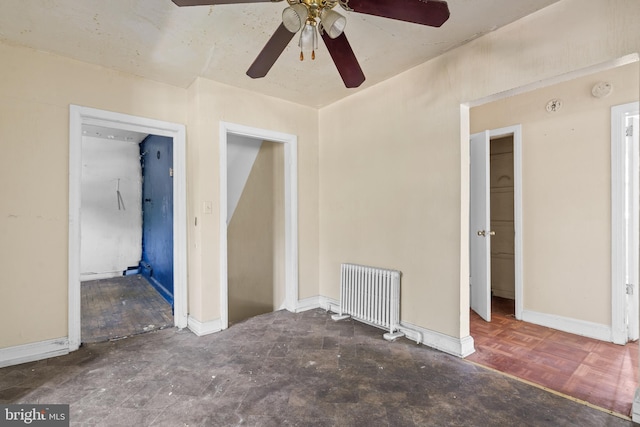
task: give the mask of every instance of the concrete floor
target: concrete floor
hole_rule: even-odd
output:
[[[71,425],[84,426],[321,426],[631,426],[631,422],[537,388],[465,361],[403,339],[390,343],[383,340],[381,330],[348,320],[335,323],[323,309],[296,314],[281,311],[249,319],[219,333],[198,337],[186,330],[166,329],[115,341],[87,345],[67,356],[0,369],[0,403],[70,403]]]

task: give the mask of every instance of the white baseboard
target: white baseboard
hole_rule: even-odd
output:
[[[123,276],[123,271],[114,271],[116,272],[94,273],[85,273],[80,275],[80,280],[81,282],[97,280],[119,277]]]
[[[469,336],[457,338],[401,321],[400,324],[400,329],[408,338],[425,345],[458,357],[463,358],[475,352],[473,338]]]
[[[455,356],[463,358],[475,352],[473,338],[469,336],[458,339],[456,338],[401,321],[399,330],[404,333],[407,338],[415,341],[419,344],[423,344],[428,346]],[[328,297],[319,296],[319,306],[324,309],[338,314],[340,305],[339,301]]]
[[[522,320],[528,322],[562,331],[608,342],[612,342],[612,331],[610,326],[581,320],[527,310],[523,310],[522,315]]]
[[[318,308],[321,308],[321,302],[322,296],[315,296],[313,297],[306,298],[297,302],[295,312],[297,313],[306,311]]]
[[[69,353],[69,340],[65,337],[63,338],[55,339],[22,345],[0,349],[0,368],[59,356],[64,355]]]
[[[192,317],[188,317],[187,327],[197,336],[202,336],[222,331],[222,324],[220,319],[216,319],[211,321],[201,322]]]
[[[320,295],[320,300],[319,302],[322,309],[336,313],[338,313],[340,306],[340,305],[339,301],[332,298],[321,296]]]
[[[324,310],[334,312],[332,313],[337,313],[339,309],[340,305],[339,301],[332,298],[320,295],[318,296],[307,298],[303,300],[298,301],[297,308],[296,312],[301,312],[313,309],[320,308]]]

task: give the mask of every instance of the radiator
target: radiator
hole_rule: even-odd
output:
[[[338,314],[332,316],[333,320],[341,320],[351,317],[357,320],[390,331],[384,334],[384,338],[390,341],[394,340],[404,335],[399,329],[400,325],[400,271],[352,264],[341,264],[340,303]]]

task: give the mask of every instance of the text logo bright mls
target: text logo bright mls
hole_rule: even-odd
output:
[[[11,405],[0,405],[0,427],[25,426],[52,427],[69,427],[69,405],[55,404],[57,405],[47,405],[13,404]]]

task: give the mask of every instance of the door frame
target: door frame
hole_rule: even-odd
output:
[[[185,125],[75,105],[70,105],[69,134],[69,245],[68,286],[69,292],[68,317],[69,351],[77,350],[81,343],[81,294],[80,269],[81,246],[80,242],[82,155],[82,126],[86,124],[110,128],[164,136],[173,138],[173,162],[174,174],[173,187],[174,197],[173,210],[174,248],[173,252],[174,272],[174,325],[179,328],[187,327],[187,227],[186,204],[186,134]]]
[[[461,249],[460,277],[461,295],[461,307],[469,307],[469,248],[468,243],[469,229],[469,211],[468,207],[469,191],[469,143],[471,124],[471,109],[475,107],[517,95],[589,75],[640,61],[640,56],[637,52],[583,68],[527,84],[460,104],[460,113],[461,157],[462,165],[461,182],[462,206],[466,208],[461,210]],[[581,328],[579,333],[573,323],[568,324],[574,331],[567,328],[567,323],[558,324],[559,319],[552,317],[552,325],[542,321],[539,317],[529,316],[524,320],[562,330],[612,342],[612,327],[598,329],[595,333],[590,329]],[[462,313],[467,334],[469,330],[468,326],[470,321],[468,313]],[[521,314],[525,314],[523,308],[519,307]]]
[[[638,146],[633,146],[631,153],[626,150],[625,120],[627,116],[638,114],[640,102],[634,102],[611,107],[611,243],[612,247],[611,258],[612,313],[612,341],[617,344],[625,344],[629,341],[638,339],[638,293],[639,265],[638,228],[639,216],[638,207],[640,195],[638,180],[639,169],[638,160]],[[626,275],[627,267],[631,272],[629,280],[633,286],[633,297],[631,310],[627,304]],[[631,248],[630,265],[627,265],[627,244],[629,236],[631,240]],[[627,236],[625,225],[627,215],[631,215],[631,226]],[[629,186],[624,183],[630,175]],[[630,198],[631,206],[626,204]]]
[[[515,275],[514,279],[515,303],[515,316],[517,320],[522,320],[523,302],[523,247],[522,232],[523,228],[522,211],[522,126],[519,124],[496,129],[489,130],[489,145],[492,139],[496,139],[508,136],[513,136],[514,200],[514,271]],[[485,191],[490,195],[490,183],[487,182]],[[476,230],[470,230],[469,239],[473,238],[472,234]],[[486,175],[490,174],[490,163]],[[469,240],[469,248],[471,252],[472,246]],[[490,253],[487,261],[490,263]],[[468,142],[471,144],[471,137]],[[490,294],[490,284],[488,288]],[[489,279],[492,277],[490,272]]]
[[[228,254],[227,231],[228,224],[227,199],[227,140],[229,133],[238,136],[284,144],[284,188],[285,234],[285,308],[291,312],[297,312],[298,296],[298,221],[297,170],[297,136],[295,135],[257,128],[221,121],[220,125],[219,170],[220,196],[219,201],[220,217],[220,299],[221,329],[228,329]]]

